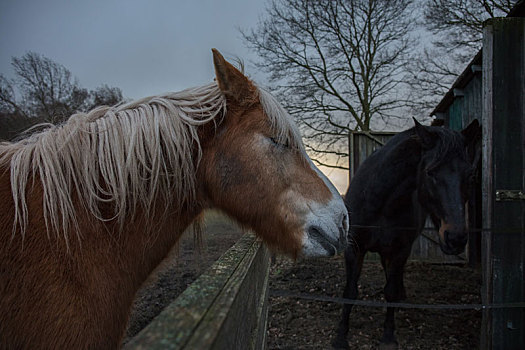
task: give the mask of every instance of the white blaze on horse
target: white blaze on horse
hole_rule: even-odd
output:
[[[345,248],[349,217],[340,196],[329,182],[312,164],[305,152],[299,133],[291,118],[272,95],[255,85],[213,49],[216,82],[200,87],[153,97],[113,107],[100,107],[88,113],[74,115],[63,125],[50,128],[19,142],[0,144],[0,308],[0,348],[104,349],[118,347],[125,330],[131,305],[136,291],[177,241],[184,230],[207,208],[219,208],[245,226],[254,230],[270,247],[294,257],[332,255]]]

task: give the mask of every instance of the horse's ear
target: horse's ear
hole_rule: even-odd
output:
[[[477,119],[474,119],[466,128],[461,131],[462,135],[464,136],[466,145],[472,145],[476,143],[481,137],[481,127]]]
[[[435,142],[435,135],[429,131],[426,127],[422,125],[414,118],[413,118],[415,125],[415,131],[418,138],[422,147],[428,149],[433,147]]]
[[[479,160],[481,156],[481,126],[476,118],[465,128],[461,132],[464,137],[466,149],[470,160],[476,168],[479,164]]]
[[[216,77],[216,80],[221,91],[227,96],[232,98],[240,104],[247,103],[252,100],[255,93],[255,87],[245,75],[224,59],[217,49],[212,49],[213,55],[213,59]]]

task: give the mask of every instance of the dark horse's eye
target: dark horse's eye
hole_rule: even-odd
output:
[[[476,179],[476,175],[477,175],[475,166],[466,172],[465,177],[466,181],[469,186],[471,186],[475,183]]]
[[[425,172],[426,176],[432,179],[435,179],[436,174],[435,173],[433,170],[428,170],[428,168]]]
[[[469,171],[468,175],[469,181],[474,182],[476,180],[477,174],[477,169],[474,167],[472,167]]]
[[[437,181],[436,172],[432,169],[426,169],[425,172],[427,178],[432,184],[436,185]]]

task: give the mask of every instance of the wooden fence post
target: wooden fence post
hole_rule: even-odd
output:
[[[525,161],[525,18],[497,18],[487,22],[484,29],[483,50],[483,77],[482,81],[483,97],[483,177],[482,181],[483,213],[483,227],[491,231],[484,230],[482,240],[482,260],[483,278],[482,299],[483,303],[509,303],[525,301],[525,236],[524,231],[525,201],[520,199],[506,201],[498,200],[496,192],[510,190],[523,192],[525,185],[524,169]],[[484,349],[525,349],[525,310],[521,308],[483,310],[481,346]]]
[[[218,349],[235,349],[262,350],[266,349],[266,336],[268,305],[268,287],[270,262],[268,249],[251,234],[246,234],[213,265],[185,290],[174,302],[169,305],[144,329],[125,346],[126,350],[187,349],[200,349],[205,350]]]

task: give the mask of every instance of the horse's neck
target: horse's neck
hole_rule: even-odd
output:
[[[132,222],[121,232],[114,236],[115,232],[100,232],[94,235],[92,239],[85,237],[82,242],[78,256],[80,257],[79,269],[85,269],[85,279],[92,281],[92,286],[101,286],[90,293],[95,294],[91,307],[98,312],[103,312],[115,314],[109,317],[101,317],[95,316],[87,322],[96,324],[101,329],[95,329],[99,334],[104,334],[104,328],[110,325],[99,324],[101,320],[107,320],[116,330],[110,334],[118,335],[111,346],[117,345],[124,333],[129,313],[137,291],[145,283],[159,265],[169,254],[171,249],[177,249],[177,242],[194,219],[196,213],[191,212],[169,217],[159,218],[153,217],[141,219]]]
[[[421,158],[421,150],[419,144],[408,135],[404,135],[406,136],[390,148],[381,150],[382,154],[378,154],[380,161],[375,163],[372,172],[376,174],[380,174],[374,187],[378,194],[385,199],[400,196],[409,196],[412,192],[416,190],[418,168]]]
[[[149,275],[162,261],[176,244],[186,229],[188,229],[197,216],[198,212],[197,211],[186,212],[182,215],[173,215],[169,217],[166,216],[158,219],[159,224],[155,224],[151,217],[142,223],[132,224],[130,229],[123,233],[127,236],[123,241],[121,247],[124,254],[123,263],[127,265],[129,269],[135,273],[134,279],[137,284],[142,284]]]
[[[149,217],[145,211],[121,230],[108,223],[98,222],[86,211],[79,212],[78,219],[79,235],[71,229],[68,247],[62,234],[48,234],[43,219],[37,218],[42,212],[41,206],[42,190],[37,184],[27,193],[29,217],[25,238],[19,232],[12,236],[12,216],[14,212],[14,204],[12,200],[6,200],[0,213],[0,241],[10,243],[0,245],[0,255],[3,259],[1,269],[6,272],[6,281],[18,281],[0,289],[0,310],[12,318],[0,317],[0,333],[8,321],[12,329],[26,329],[36,343],[46,348],[77,348],[91,344],[93,348],[116,348],[124,331],[135,293],[151,272],[164,258],[196,215],[195,211],[170,211],[163,217]],[[0,171],[0,194],[7,199],[11,197],[9,173]],[[49,323],[49,314],[52,310],[60,315],[62,322]],[[159,203],[156,212],[160,213],[164,203]],[[15,305],[8,301],[15,297]]]

